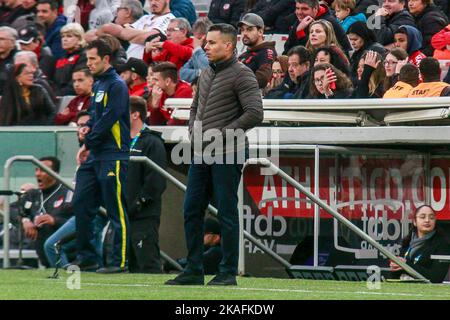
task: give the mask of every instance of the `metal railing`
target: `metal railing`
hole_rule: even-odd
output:
[[[10,172],[12,165],[16,162],[29,162],[35,165],[55,179],[60,182],[70,190],[75,191],[74,187],[71,183],[67,183],[63,178],[50,168],[42,164],[39,160],[32,156],[15,156],[10,158],[5,162],[4,171],[4,186],[5,190],[10,190]],[[8,225],[10,224],[10,204],[9,199],[10,198],[6,197],[4,205],[4,213],[3,217],[4,221],[3,226],[3,268],[9,268],[10,264],[10,241],[10,237]],[[176,269],[181,271],[182,267],[174,260],[161,250],[160,249],[160,254],[162,258],[176,268]],[[101,207],[100,210],[101,213],[106,215],[106,210]]]

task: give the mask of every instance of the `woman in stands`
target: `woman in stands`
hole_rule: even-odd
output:
[[[324,63],[328,63],[333,65],[348,76],[350,76],[350,69],[348,60],[340,55],[331,47],[321,47],[316,50],[313,55],[312,61],[314,65]]]
[[[415,210],[413,217],[413,225],[409,233],[402,241],[402,245],[400,255],[402,260],[433,283],[441,283],[444,279],[449,269],[448,263],[442,263],[437,260],[431,259],[431,255],[450,255],[450,244],[445,234],[436,225],[436,212],[429,205],[422,205]],[[404,272],[399,265],[391,261],[390,267],[394,277],[399,278],[403,277]]]
[[[382,56],[378,53],[374,51],[367,51],[362,57],[359,63],[357,71],[357,84],[355,90],[352,95],[353,98],[382,98],[384,93],[384,79],[386,75]]]
[[[86,64],[87,59],[84,50],[86,44],[84,38],[84,29],[79,23],[70,23],[61,28],[61,35],[62,47],[66,54],[56,62],[56,68],[54,77],[54,81],[56,88],[56,96],[75,95],[75,92],[73,88],[72,74],[74,70],[83,68]]]
[[[33,83],[34,78],[32,70],[29,70],[25,64],[20,64],[15,66],[10,75],[10,80],[6,84],[3,95],[0,102],[0,125],[8,126],[17,125],[49,125],[53,123],[56,107],[45,89],[39,85]]]
[[[272,65],[272,75],[271,79],[264,90],[264,95],[270,91],[271,90],[279,86],[283,81],[283,80],[287,73],[288,69],[288,57],[283,55],[276,57]]]
[[[352,84],[349,78],[342,72],[331,64],[323,63],[314,66],[311,72],[310,89],[310,94],[308,98],[315,99],[341,99],[350,98],[352,91]]]
[[[357,78],[357,70],[362,56],[367,50],[371,50],[379,53],[383,55],[385,51],[384,47],[376,41],[376,37],[373,31],[367,27],[366,23],[362,22],[354,22],[350,27],[347,33],[349,40],[354,51],[350,59],[350,63],[351,77],[352,81],[356,86]]]
[[[306,47],[312,54],[316,50],[322,47],[329,47],[333,49],[348,63],[348,59],[341,47],[334,31],[333,25],[329,21],[321,19],[311,23],[309,29],[309,37]]]
[[[399,69],[397,65],[399,64],[403,65],[407,63],[409,57],[406,51],[400,48],[395,48],[387,54],[384,61],[384,65],[386,76],[384,83],[384,90],[387,91],[397,82]]]

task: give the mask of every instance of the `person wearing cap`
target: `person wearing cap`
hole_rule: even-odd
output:
[[[13,57],[17,51],[15,43],[18,36],[17,31],[10,27],[3,26],[5,27],[0,27],[0,95],[2,94],[6,83],[8,80],[8,69],[13,63]]]
[[[62,46],[66,54],[56,62],[56,68],[54,78],[54,82],[56,89],[56,94],[59,96],[72,95],[76,95],[73,86],[72,74],[74,70],[79,69],[86,66],[87,59],[84,48],[87,44],[84,40],[84,30],[79,23],[70,23],[61,28],[61,36]]]
[[[56,61],[49,47],[45,45],[43,39],[39,35],[37,28],[33,25],[28,25],[18,31],[19,36],[18,43],[21,51],[29,51],[33,52],[37,55],[40,71],[41,69],[43,73],[49,80],[53,79],[55,69],[55,65]]]
[[[192,31],[188,20],[184,18],[176,18],[171,20],[166,31],[167,38],[168,39],[162,42],[159,36],[146,43],[145,48],[145,52],[143,58],[147,63],[165,61],[174,63],[177,67],[178,70],[191,58],[194,46],[193,45],[193,40],[190,36]]]
[[[173,110],[165,107],[165,102],[167,98],[193,98],[193,92],[191,86],[186,82],[179,80],[177,68],[172,62],[162,62],[151,67],[153,72],[152,79],[154,84],[152,90],[151,100],[149,104],[150,113],[149,124],[152,125],[184,125],[187,121],[172,119],[171,116]]]
[[[247,46],[247,50],[237,59],[251,69],[255,73],[258,83],[260,89],[265,88],[267,84],[270,80],[272,75],[272,64],[277,55],[275,47],[275,42],[270,42],[264,41],[264,22],[262,18],[256,14],[252,13],[247,13],[238,24],[243,44]]]
[[[138,96],[143,97],[149,94],[149,90],[147,86],[146,76],[147,78],[148,67],[146,63],[140,59],[130,57],[126,64],[118,68],[118,72],[120,73],[120,77],[124,80],[128,87],[130,96]]]
[[[213,23],[225,23],[230,24],[236,27],[239,20],[244,11],[246,0],[212,0],[209,8],[208,17]]]

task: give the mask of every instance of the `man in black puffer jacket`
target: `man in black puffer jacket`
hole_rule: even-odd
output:
[[[374,30],[377,36],[377,41],[384,46],[389,46],[393,45],[394,41],[394,35],[400,26],[405,25],[410,25],[415,27],[415,23],[413,18],[409,12],[405,8],[405,0],[398,0],[390,1],[384,0],[383,5],[374,15],[380,20],[380,24],[378,27],[376,22]]]
[[[429,56],[433,56],[434,50],[431,44],[431,38],[437,33],[447,26],[449,23],[447,16],[440,10],[440,8],[434,5],[431,0],[416,0],[408,2],[408,7],[415,20],[417,27],[421,33],[423,38],[422,46],[421,50],[425,55]]]
[[[309,27],[313,21],[319,20],[321,19],[329,21],[332,25],[338,41],[343,50],[347,54],[351,50],[351,46],[343,28],[334,16],[330,12],[326,5],[319,5],[319,0],[296,0],[296,9],[295,13],[297,17],[297,20],[289,32],[288,40],[286,41],[283,54],[286,54],[292,47],[300,45],[306,46],[309,36]]]
[[[245,7],[245,0],[212,0],[210,6],[208,14],[208,18],[214,23],[225,23],[230,24],[236,27],[243,12]]]

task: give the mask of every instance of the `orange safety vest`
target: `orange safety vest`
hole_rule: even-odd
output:
[[[400,81],[398,81],[394,86],[387,91],[385,93],[383,97],[384,98],[407,98],[410,92],[413,88],[410,84]]]
[[[427,83],[422,83],[417,86],[411,90],[407,98],[435,97],[439,97],[444,89],[449,86],[449,84],[444,82],[431,82]]]

